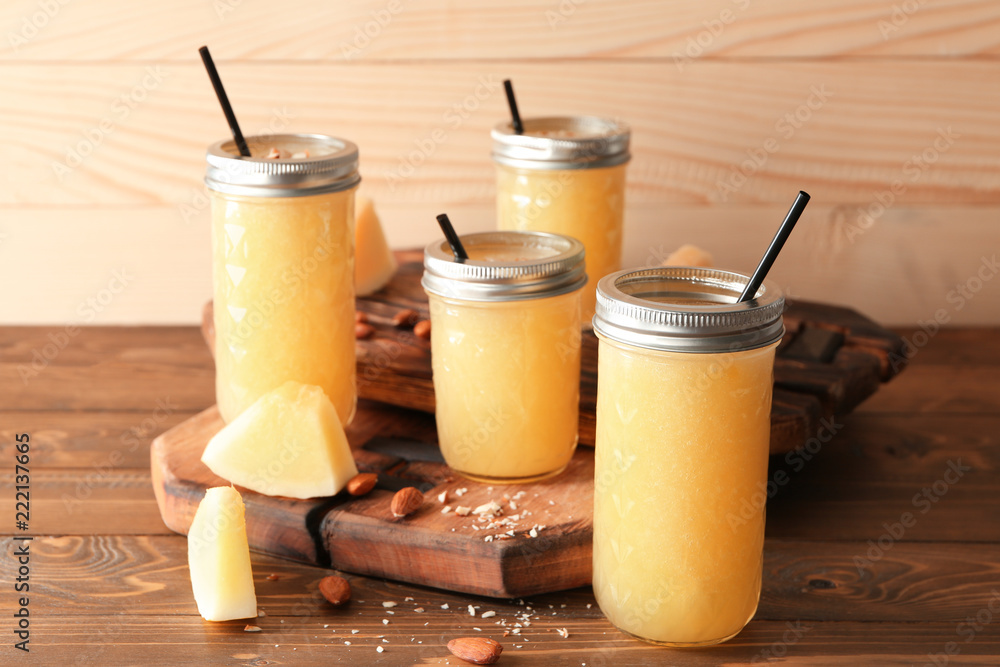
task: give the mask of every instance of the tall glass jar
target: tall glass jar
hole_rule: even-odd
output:
[[[218,142],[208,149],[206,183],[212,194],[212,220],[216,386],[217,405],[224,420],[228,423],[263,394],[291,380],[320,386],[331,400],[345,426],[353,417],[356,404],[353,261],[354,246],[354,194],[359,181],[357,147],[351,142],[329,136],[310,134],[285,134],[246,138],[253,157],[240,157],[232,140]]]
[[[497,219],[500,230],[530,230],[550,232],[575,237],[585,245],[590,283],[583,295],[583,321],[588,327],[594,313],[596,283],[604,275],[619,270],[621,264],[626,165],[629,160],[630,128],[620,121],[588,116],[527,118],[523,121],[524,134],[516,135],[510,122],[498,124],[492,131],[493,145],[492,157],[497,166]]]
[[[783,296],[766,282],[752,302],[736,303],[748,277],[715,269],[659,268],[614,273],[600,280],[594,329],[599,339],[593,570],[594,591],[603,612],[616,627],[641,639],[670,646],[695,646],[719,643],[736,635],[755,614],[761,587],[764,522],[763,508],[748,519],[744,507],[766,483],[775,349],[782,335]]]
[[[435,242],[426,247],[423,285],[428,294],[432,327],[431,345],[438,434],[442,453],[449,466],[464,476],[482,481],[504,483],[533,481],[560,473],[569,462],[577,444],[580,371],[580,293],[586,281],[583,244],[573,238],[535,232],[492,232],[462,236],[470,260],[456,262],[445,240]]]

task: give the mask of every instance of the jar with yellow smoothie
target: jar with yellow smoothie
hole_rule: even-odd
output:
[[[283,134],[247,138],[252,157],[240,157],[233,140],[221,141],[208,148],[206,183],[212,195],[212,226],[216,384],[217,405],[224,420],[229,423],[260,396],[290,380],[322,387],[345,425],[352,419],[356,404],[353,265],[354,221],[354,195],[358,182],[358,149],[353,143],[330,136],[310,134]]]
[[[493,145],[492,157],[496,165],[497,183],[497,217],[499,229],[544,231],[575,237],[584,244],[590,281],[583,295],[583,320],[587,327],[594,313],[596,283],[602,276],[620,269],[622,246],[626,164],[629,160],[630,128],[620,121],[590,116],[527,118],[523,120],[524,134],[516,134],[510,122],[498,124],[492,131]]]
[[[775,350],[783,332],[783,296],[766,281],[752,301],[736,303],[749,278],[738,274],[706,268],[658,268],[614,273],[600,280],[594,330],[599,339],[594,528],[593,587],[602,611],[616,627],[640,639],[668,646],[695,646],[719,643],[736,635],[755,614],[761,588],[765,511],[748,518],[740,510],[766,484]]]
[[[573,238],[537,232],[488,232],[460,237],[470,259],[457,262],[444,239],[426,247],[423,285],[429,299],[432,328],[431,344],[437,427],[441,450],[447,464],[464,476],[481,481],[507,483],[534,481],[560,473],[569,462],[577,445],[580,372],[580,295],[586,280],[583,245]]]

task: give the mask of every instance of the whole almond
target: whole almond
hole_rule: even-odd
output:
[[[355,339],[366,339],[371,337],[375,331],[371,325],[363,322],[357,322],[355,325]]]
[[[368,316],[366,312],[360,311],[356,311],[355,316],[355,321],[358,323],[364,323],[368,322]]]
[[[422,493],[416,487],[405,487],[397,492],[394,496],[391,503],[391,512],[397,518],[403,517],[411,514],[417,510],[423,503],[424,498]]]
[[[342,577],[338,576],[329,576],[322,578],[319,582],[319,589],[324,598],[333,605],[340,605],[346,603],[351,597],[351,590],[348,581]]]
[[[415,335],[422,339],[429,340],[431,336],[431,322],[428,320],[421,320],[414,325],[414,331]]]
[[[393,323],[396,327],[407,327],[415,325],[419,320],[419,314],[416,310],[410,309],[404,309],[397,312],[392,319]]]
[[[457,657],[470,663],[481,665],[490,665],[496,663],[502,651],[502,646],[494,640],[484,637],[467,637],[450,640],[447,646],[450,652]]]
[[[360,473],[353,477],[347,482],[346,487],[349,494],[353,496],[361,496],[370,492],[377,482],[377,475],[373,473]]]

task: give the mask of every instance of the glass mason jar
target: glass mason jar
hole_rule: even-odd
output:
[[[749,278],[735,273],[705,268],[659,268],[616,272],[600,280],[594,330],[599,339],[594,528],[593,587],[602,611],[616,627],[638,638],[672,647],[716,644],[737,635],[755,613],[761,588],[764,529],[764,507],[747,519],[744,508],[767,482],[774,353],[783,333],[783,296],[767,281],[750,302],[736,303]]]
[[[230,422],[260,396],[290,380],[320,386],[333,403],[343,424],[352,420],[356,405],[353,262],[354,246],[354,195],[358,182],[358,149],[353,143],[330,136],[309,134],[283,134],[246,138],[254,158],[240,157],[232,139],[219,142],[208,148],[206,183],[212,194],[212,220],[216,386],[217,405],[224,421]],[[265,158],[274,149],[281,152],[279,158]]]
[[[441,450],[447,464],[463,476],[482,481],[504,483],[533,481],[560,473],[569,462],[577,445],[580,371],[580,294],[586,280],[583,245],[573,238],[537,232],[488,232],[461,237],[470,259],[457,263],[444,239],[426,247],[423,286],[428,294],[432,327],[431,345],[437,428]]]
[[[629,160],[630,128],[616,120],[585,116],[529,118],[523,121],[524,134],[515,134],[511,122],[498,124],[492,131],[493,145],[492,157],[497,166],[497,217],[499,229],[544,231],[575,237],[585,245],[590,284],[583,295],[583,322],[588,328],[595,309],[595,285],[602,276],[620,269],[622,246],[626,164]]]

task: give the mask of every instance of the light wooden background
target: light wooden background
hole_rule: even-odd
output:
[[[1000,324],[1000,279],[988,261],[1000,252],[1000,3],[990,0],[690,0],[517,0],[510,2],[419,0],[175,0],[153,3],[118,0],[6,0],[0,7],[1,128],[0,323],[194,323],[211,290],[209,239],[202,184],[204,148],[229,132],[195,50],[209,44],[246,133],[271,129],[324,132],[351,138],[361,146],[363,190],[376,201],[395,247],[422,245],[437,234],[432,214],[447,211],[464,232],[492,228],[494,189],[487,131],[507,114],[500,80],[513,77],[524,115],[588,113],[621,117],[634,126],[626,222],[626,262],[653,262],[685,241],[708,248],[725,267],[750,271],[798,189],[812,193],[812,202],[772,274],[792,296],[848,304],[886,323],[912,325],[942,315],[955,324]],[[718,187],[767,145],[774,152],[732,193]],[[858,209],[872,207],[895,180],[900,187],[876,220],[859,222]],[[438,128],[446,133],[442,142],[427,141]],[[796,128],[781,119],[799,113]]]

